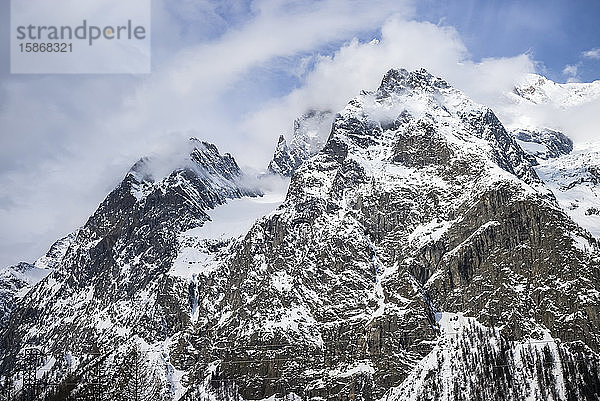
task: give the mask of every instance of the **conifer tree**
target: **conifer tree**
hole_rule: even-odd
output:
[[[124,358],[117,379],[115,399],[119,401],[158,401],[163,399],[162,391],[160,381],[152,369],[147,356],[137,344],[132,346]]]

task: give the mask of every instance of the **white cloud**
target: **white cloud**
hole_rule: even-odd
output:
[[[575,147],[584,147],[593,142],[600,143],[600,133],[597,128],[600,124],[600,116],[598,112],[600,108],[600,98],[597,97],[586,102],[568,106],[560,105],[560,103],[548,103],[534,104],[526,102],[520,104],[508,103],[497,108],[503,122],[510,128],[534,128],[545,127],[561,131],[574,141]],[[572,85],[587,85],[584,83],[575,83]]]
[[[579,80],[578,74],[579,64],[575,64],[571,65],[566,65],[561,73],[567,77],[567,82],[578,82]]]
[[[584,51],[582,54],[583,57],[596,60],[600,59],[600,48],[594,48],[587,51]]]

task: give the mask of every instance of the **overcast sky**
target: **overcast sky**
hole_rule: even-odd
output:
[[[36,260],[57,239],[81,225],[139,157],[161,151],[172,143],[192,135],[215,143],[222,152],[231,152],[241,165],[262,169],[267,163],[280,133],[288,131],[294,118],[309,108],[340,110],[359,90],[376,88],[384,72],[395,66],[411,69],[425,67],[481,102],[493,107],[525,72],[539,72],[558,82],[600,80],[600,37],[597,25],[600,3],[593,1],[572,2],[544,0],[524,2],[463,0],[451,1],[346,0],[294,1],[262,0],[250,1],[152,0],[152,73],[148,75],[9,75],[9,1],[1,1],[0,88],[0,265]]]

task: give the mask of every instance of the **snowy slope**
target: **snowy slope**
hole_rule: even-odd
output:
[[[4,329],[8,323],[11,313],[15,307],[15,303],[21,298],[38,282],[51,272],[47,269],[39,269],[32,265],[23,262],[15,266],[7,267],[0,269],[0,329]]]
[[[52,271],[48,269],[38,268],[33,265],[30,265],[26,263],[20,263],[17,265],[4,268],[0,270],[0,280],[3,286],[12,283],[12,286],[16,287],[20,287],[16,294],[18,298],[24,296],[31,287],[39,282]]]
[[[536,170],[541,178],[551,189],[563,209],[576,222],[595,236],[600,239],[600,144],[591,144],[586,147],[581,147],[568,155],[557,158],[541,161]]]
[[[600,98],[600,81],[596,81],[589,83],[574,83],[558,84],[542,76],[535,74],[528,74],[515,86],[513,99],[519,102],[530,102],[534,104],[552,104],[557,106],[566,108],[575,106],[595,100]]]
[[[271,186],[265,190],[262,196],[233,199],[224,204],[207,211],[209,218],[203,225],[186,231],[179,234],[179,241],[181,246],[168,274],[185,278],[191,278],[195,275],[210,273],[217,265],[215,259],[217,255],[217,250],[231,244],[233,240],[245,235],[256,221],[274,211],[284,201],[289,179],[284,178],[274,186]]]
[[[579,132],[561,132],[540,126],[515,127],[511,132],[521,147],[534,158],[538,175],[551,190],[562,208],[574,221],[598,238],[600,232],[599,203],[600,190],[598,176],[598,158],[600,150],[600,143],[578,143],[574,146],[569,136],[578,137]],[[557,84],[540,75],[530,74],[521,81],[510,95],[517,107],[511,113],[522,114],[517,120],[528,121],[527,113],[535,112],[536,107],[548,106],[566,113],[575,108],[600,100],[600,82]],[[546,121],[546,125],[552,125],[552,121]]]
[[[545,160],[558,157],[569,154],[573,149],[573,142],[567,136],[560,132],[544,128],[536,130],[522,129],[516,129],[511,131],[517,142],[525,151],[536,159],[540,159]]]
[[[74,239],[77,233],[73,233],[54,243],[46,254],[31,264],[23,262],[15,266],[11,266],[0,269],[0,328],[4,328],[10,315],[16,303],[22,298],[38,283],[51,273],[60,263],[66,254],[71,243]]]
[[[277,208],[284,200],[287,187],[282,187],[284,191],[274,192],[266,192],[261,196],[250,198],[243,198],[231,200],[225,204],[212,209],[209,213],[210,220],[200,227],[194,228],[182,234],[201,239],[208,239],[225,240],[238,237],[247,233],[254,223],[260,218],[268,214]]]

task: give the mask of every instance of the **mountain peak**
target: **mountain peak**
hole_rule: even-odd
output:
[[[280,136],[270,170],[291,174],[286,197],[275,200],[246,187],[242,172],[229,154],[220,154],[215,146],[192,138],[161,161],[159,156],[141,159],[74,237],[48,254],[61,259],[51,273],[20,298],[0,296],[0,372],[23,390],[23,376],[18,373],[26,348],[43,348],[49,358],[38,365],[40,395],[52,400],[83,396],[96,387],[98,375],[112,379],[102,386],[105,399],[119,399],[124,388],[133,388],[132,368],[141,371],[143,399],[178,401],[201,398],[215,401],[280,399],[333,400],[501,399],[513,401],[550,395],[555,399],[597,399],[600,340],[598,259],[597,241],[572,221],[544,191],[528,156],[490,110],[426,71],[388,70],[379,89],[358,95],[338,114],[310,111],[294,122],[293,135]],[[559,132],[524,132],[520,136],[525,143],[556,141],[557,152],[571,147]],[[586,169],[584,178],[596,186],[600,168]],[[572,169],[581,170],[599,157],[574,160]],[[588,222],[600,208],[590,203],[581,212]],[[11,294],[26,287],[10,277]],[[60,384],[58,396],[43,382]],[[578,182],[582,172],[564,183]]]
[[[413,89],[428,89],[432,90],[435,88],[448,88],[449,86],[446,81],[429,73],[426,69],[423,68],[415,71],[411,71],[402,68],[398,69],[391,69],[385,74],[378,91],[386,90]]]
[[[233,179],[239,175],[239,168],[233,157],[228,153],[220,154],[218,149],[214,144],[192,137],[183,144],[179,144],[166,152],[140,158],[130,169],[127,175],[132,178],[136,184],[152,184],[158,182],[175,173],[182,170],[190,170],[202,176],[217,176],[222,175],[229,180]]]
[[[352,99],[343,111],[339,113],[333,125],[333,133],[346,138],[339,138],[338,142],[353,143],[360,148],[366,148],[385,137],[388,145],[380,147],[382,156],[389,151],[399,157],[400,153],[411,159],[415,163],[427,163],[436,152],[431,146],[439,147],[439,155],[446,154],[449,149],[453,153],[473,152],[528,183],[537,185],[540,181],[527,160],[527,156],[510,135],[506,131],[492,110],[473,101],[462,92],[424,70],[409,72],[403,69],[394,69],[385,74],[380,87],[376,92],[365,92]],[[399,153],[397,144],[403,136],[424,141],[422,152],[416,151],[415,144],[409,140],[403,151]],[[475,148],[472,143],[480,143]]]
[[[323,148],[330,132],[333,113],[329,111],[324,111],[311,109],[295,120],[293,126],[293,132],[287,142],[284,135],[280,135],[273,157],[267,170],[271,173],[285,176],[291,176],[294,171],[299,167],[302,162],[315,154]]]

